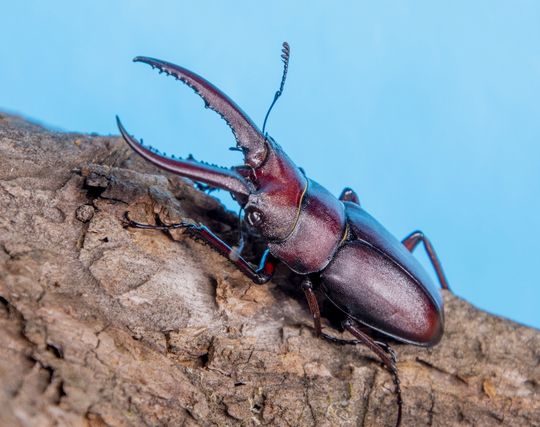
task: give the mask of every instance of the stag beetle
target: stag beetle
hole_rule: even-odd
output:
[[[264,130],[269,112],[283,91],[289,60],[289,46],[285,41],[282,52],[284,66],[281,84],[268,111],[261,131],[247,115],[226,95],[208,81],[188,69],[160,60],[147,57],[137,57],[132,61],[144,63],[179,80],[194,90],[204,101],[206,106],[217,112],[231,128],[239,150],[243,152],[245,165],[228,169],[195,161],[192,157],[185,159],[168,157],[138,141],[127,132],[117,116],[117,122],[121,135],[135,152],[159,167],[197,182],[229,191],[243,209],[245,221],[260,233],[268,245],[257,267],[243,258],[237,247],[230,246],[203,225],[185,221],[176,224],[152,225],[132,221],[126,213],[126,225],[138,228],[165,230],[183,228],[230,260],[238,269],[258,285],[270,280],[279,261],[302,277],[301,285],[313,318],[316,335],[340,344],[365,344],[376,354],[392,375],[398,404],[397,425],[401,422],[402,398],[394,351],[385,343],[374,339],[366,331],[372,330],[376,333],[404,343],[428,347],[438,344],[443,333],[443,302],[439,291],[412,253],[419,242],[423,243],[442,288],[448,289],[448,284],[433,246],[422,232],[416,230],[400,242],[361,207],[357,193],[346,187],[337,199],[327,189],[307,177]],[[322,333],[320,315],[315,287],[343,313],[342,326],[356,338],[345,340]]]

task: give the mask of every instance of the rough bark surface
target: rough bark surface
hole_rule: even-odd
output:
[[[0,426],[206,426],[210,425],[349,426],[393,426],[397,413],[391,377],[366,347],[337,346],[313,337],[309,312],[284,269],[271,284],[255,286],[209,248],[181,234],[127,229],[121,223],[126,210],[137,220],[172,222],[184,217],[203,222],[233,243],[237,237],[237,216],[224,210],[217,200],[194,189],[190,182],[157,170],[137,158],[119,138],[56,133],[9,115],[0,116]],[[540,425],[540,332],[483,312],[445,292],[446,333],[441,343],[432,350],[396,344],[404,401],[404,426],[519,426]]]

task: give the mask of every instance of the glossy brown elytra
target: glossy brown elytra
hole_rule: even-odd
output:
[[[400,242],[360,206],[359,198],[353,190],[346,188],[338,198],[304,174],[269,135],[259,129],[247,115],[227,96],[204,78],[180,66],[148,57],[136,57],[133,61],[145,63],[185,83],[204,99],[206,106],[217,112],[232,129],[238,148],[244,155],[244,165],[227,169],[189,159],[170,158],[143,144],[128,134],[117,117],[117,123],[123,138],[141,156],[159,167],[197,182],[229,191],[242,208],[245,221],[262,235],[268,245],[257,267],[243,258],[237,248],[229,246],[204,225],[187,222],[158,226],[138,223],[127,218],[127,226],[161,230],[183,228],[225,256],[241,271],[256,283],[262,284],[270,280],[279,261],[302,277],[302,286],[313,318],[315,334],[338,344],[364,344],[374,351],[393,376],[398,404],[397,426],[401,423],[402,399],[394,352],[387,344],[375,340],[365,332],[366,327],[400,342],[426,347],[436,345],[443,335],[443,302],[438,289],[411,252],[422,241],[443,289],[449,288],[437,256],[429,240],[419,231],[413,232]],[[344,340],[322,333],[319,306],[314,290],[316,286],[343,314],[342,326],[356,338],[352,340]],[[283,43],[284,74],[270,110],[282,92],[288,67],[289,45]]]

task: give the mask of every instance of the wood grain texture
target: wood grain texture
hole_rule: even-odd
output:
[[[237,236],[237,216],[225,211],[217,200],[195,190],[188,181],[162,173],[135,157],[119,138],[52,132],[12,116],[1,115],[0,128],[0,426],[164,426],[257,425],[300,426],[392,426],[397,415],[391,377],[365,347],[339,347],[313,337],[309,311],[284,269],[272,283],[260,287],[251,283],[211,249],[182,235],[181,230],[170,233],[124,229],[121,220],[127,210],[136,220],[172,222],[181,218],[200,220],[233,244]],[[537,330],[482,312],[449,293],[444,293],[446,330],[442,343],[431,350],[396,344],[404,399],[404,426],[540,426],[540,334]]]

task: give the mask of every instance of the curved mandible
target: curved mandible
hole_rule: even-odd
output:
[[[116,118],[118,127],[123,138],[133,150],[145,159],[159,167],[174,173],[208,185],[226,190],[232,193],[239,202],[247,198],[251,191],[251,184],[245,180],[243,176],[233,169],[226,169],[218,166],[196,161],[192,159],[170,158],[145,145],[129,134],[122,124],[118,116]]]
[[[224,119],[231,129],[235,137],[238,146],[244,153],[246,163],[255,168],[259,167],[266,158],[266,144],[264,136],[258,128],[242,109],[224,93],[219,89],[202,77],[191,71],[180,66],[164,61],[147,57],[138,56],[133,59],[134,62],[143,62],[181,81],[194,90],[205,101],[205,106],[215,111]]]

